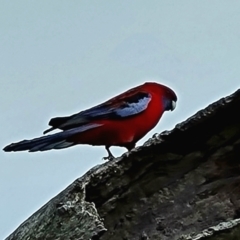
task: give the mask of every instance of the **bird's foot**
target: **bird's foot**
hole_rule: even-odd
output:
[[[111,152],[110,150],[110,146],[105,146],[106,151],[107,149],[108,155],[107,157],[103,157],[103,160],[107,160],[111,161],[111,160],[115,159],[115,158]]]
[[[116,158],[112,155],[108,155],[110,156],[103,157],[102,160],[106,161],[107,160],[111,161],[115,159]]]

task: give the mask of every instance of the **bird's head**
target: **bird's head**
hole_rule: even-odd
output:
[[[162,97],[164,107],[165,111],[169,111],[169,110],[173,111],[176,107],[177,97],[175,93],[170,88],[166,87],[165,88],[163,92],[164,92],[164,93]]]
[[[177,100],[177,97],[174,91],[168,87],[164,85],[158,83],[152,82],[148,82],[144,84],[147,88],[152,89],[150,90],[159,96],[160,96],[160,99],[163,106],[164,111],[169,111],[169,110],[173,111],[175,109]]]

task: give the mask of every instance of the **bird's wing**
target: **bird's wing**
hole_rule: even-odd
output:
[[[111,120],[123,119],[131,117],[140,113],[147,109],[148,105],[152,98],[151,94],[143,91],[134,91],[134,89],[124,93],[101,104],[91,108],[68,117],[59,117],[51,119],[49,123],[52,127],[44,132],[44,134],[57,128],[65,130],[81,126],[89,123],[93,121],[108,119]]]

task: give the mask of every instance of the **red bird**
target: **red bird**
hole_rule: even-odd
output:
[[[144,84],[131,89],[99,105],[70,116],[52,118],[48,124],[52,127],[45,131],[44,134],[56,129],[60,129],[63,131],[53,134],[44,136],[30,140],[25,140],[6,146],[3,150],[7,152],[28,150],[31,152],[65,148],[73,146],[77,144],[104,145],[108,153],[108,157],[103,159],[112,159],[113,156],[109,148],[112,146],[118,146],[125,147],[129,151],[135,147],[136,142],[148,133],[158,122],[165,111],[174,110],[176,105],[177,97],[173,90],[163,85],[152,82],[146,82]]]

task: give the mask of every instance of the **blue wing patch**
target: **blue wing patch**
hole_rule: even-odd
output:
[[[151,100],[151,97],[149,96],[144,96],[143,98],[137,99],[139,100],[135,102],[131,102],[127,103],[127,105],[122,108],[117,109],[115,110],[116,114],[117,115],[121,117],[127,117],[138,114],[146,109],[148,105]]]
[[[122,101],[111,102],[107,102],[97,106],[81,112],[75,115],[73,118],[66,122],[68,125],[71,121],[71,123],[75,124],[79,123],[84,120],[87,121],[102,119],[116,119],[128,117],[138,114],[146,109],[148,105],[151,100],[151,95],[148,93],[143,92],[139,92],[129,97],[122,99]]]

